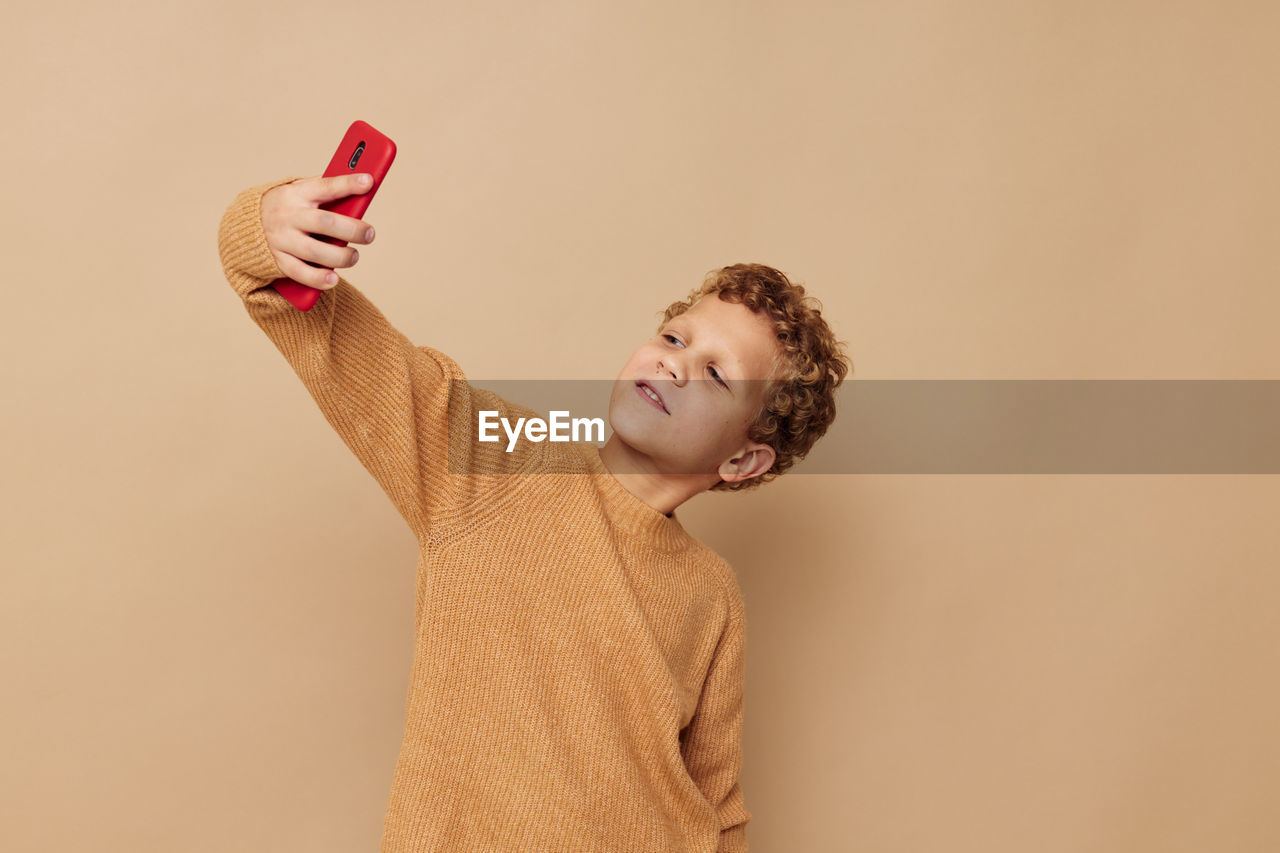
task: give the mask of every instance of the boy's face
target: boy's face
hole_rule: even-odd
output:
[[[775,359],[782,352],[768,317],[711,294],[665,324],[657,335],[634,352],[614,382],[608,415],[616,437],[624,443],[633,457],[644,457],[644,466],[653,473],[683,475],[717,473],[729,479],[736,469],[729,464],[746,456],[746,465],[763,464],[760,474],[773,463],[773,449],[747,439],[747,429],[759,413],[767,380],[776,376]],[[645,385],[661,397],[661,404],[648,396]]]

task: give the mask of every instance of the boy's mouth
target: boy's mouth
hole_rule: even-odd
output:
[[[670,414],[666,407],[661,395],[656,389],[643,380],[638,380],[635,384],[638,394],[647,401],[668,414]]]

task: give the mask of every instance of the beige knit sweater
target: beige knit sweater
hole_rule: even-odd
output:
[[[412,344],[344,277],[307,312],[297,310],[269,284],[283,275],[265,243],[260,214],[261,195],[292,177],[245,189],[229,204],[219,226],[219,250],[225,276],[253,319],[286,358],[335,430],[383,489],[419,539],[413,657],[403,739],[394,773],[380,849],[393,851],[745,851],[748,814],[739,782],[744,678],[745,619],[740,588],[729,564],[685,531],[675,515],[665,516],[626,490],[607,470],[593,444],[524,441],[506,453],[506,443],[477,442],[477,411],[488,408],[512,419],[539,414],[468,384],[458,365],[441,351]]]

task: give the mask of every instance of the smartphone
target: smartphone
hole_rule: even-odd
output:
[[[373,182],[369,190],[323,204],[319,208],[357,219],[362,218],[396,156],[396,145],[391,139],[363,121],[357,120],[350,125],[332,158],[323,177],[328,177],[359,172],[372,174]],[[286,277],[271,282],[273,287],[299,310],[310,311],[323,291],[302,284]],[[327,235],[311,234],[314,238],[339,246],[347,246],[347,242]],[[322,266],[305,260],[309,266],[318,267]]]

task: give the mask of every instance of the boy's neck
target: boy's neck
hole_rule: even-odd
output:
[[[666,475],[653,472],[651,463],[647,457],[637,453],[620,440],[615,432],[598,452],[605,467],[626,490],[654,509],[669,517],[677,507],[695,495],[705,491],[719,479],[713,475]]]

